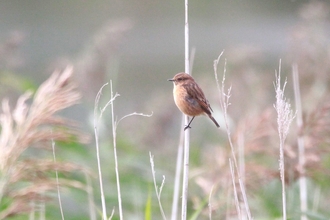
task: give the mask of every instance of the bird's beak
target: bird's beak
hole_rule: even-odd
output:
[[[176,81],[173,79],[168,79],[168,81]]]

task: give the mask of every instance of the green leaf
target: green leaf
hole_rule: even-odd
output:
[[[151,220],[152,213],[152,209],[151,205],[152,203],[152,199],[150,187],[149,188],[148,196],[145,208],[145,220]]]

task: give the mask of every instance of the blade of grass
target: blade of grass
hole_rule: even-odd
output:
[[[151,220],[152,218],[151,219],[152,215],[152,207],[151,209],[152,202],[152,198],[150,190],[149,189],[148,196],[145,209],[145,218],[143,219],[147,220]]]

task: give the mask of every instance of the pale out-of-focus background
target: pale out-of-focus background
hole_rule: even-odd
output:
[[[152,198],[152,219],[161,219],[153,188],[149,160],[149,151],[153,154],[160,185],[162,175],[166,176],[162,200],[165,211],[169,215],[171,209],[177,148],[181,126],[181,116],[172,99],[172,84],[166,80],[184,70],[184,1],[119,1],[109,0],[85,1],[10,0],[0,2],[0,98],[8,97],[13,106],[18,96],[28,89],[34,90],[57,69],[63,69],[69,64],[74,65],[74,79],[83,95],[80,104],[63,111],[62,115],[79,122],[82,130],[91,136],[91,143],[82,145],[69,144],[59,147],[59,160],[74,162],[90,169],[96,174],[96,159],[93,137],[93,120],[94,100],[97,92],[102,85],[112,80],[114,92],[120,94],[115,103],[115,115],[119,118],[134,111],[153,115],[149,118],[135,116],[127,118],[118,124],[117,137],[123,198],[124,216],[128,219],[144,219],[148,198]],[[328,208],[330,188],[327,183],[329,179],[329,140],[327,132],[330,127],[328,112],[329,108],[330,58],[330,5],[326,1],[262,0],[234,1],[189,1],[190,46],[195,49],[192,74],[204,90],[214,111],[214,116],[220,123],[221,129],[217,130],[210,120],[205,117],[196,118],[191,128],[191,170],[189,216],[197,213],[199,219],[208,219],[208,208],[206,204],[212,186],[214,187],[213,212],[214,219],[233,219],[236,215],[231,195],[227,195],[231,182],[228,164],[230,151],[219,101],[219,94],[214,77],[213,62],[224,49],[217,73],[221,78],[226,61],[226,84],[232,87],[231,104],[229,108],[230,126],[235,146],[243,141],[245,149],[245,174],[247,191],[252,213],[255,219],[274,219],[281,216],[281,203],[278,167],[278,140],[274,105],[275,95],[273,83],[281,58],[283,79],[288,78],[286,94],[295,112],[291,64],[298,63],[304,120],[306,124],[303,133],[306,140],[307,154],[308,197],[309,213],[317,219],[327,219],[330,215]],[[103,115],[100,136],[106,196],[109,211],[115,206],[114,219],[118,219],[112,144],[111,118],[109,110]],[[299,215],[299,194],[297,184],[300,169],[297,165],[296,140],[297,129],[293,121],[292,134],[288,136],[287,156],[288,211],[294,220]],[[89,219],[88,203],[84,192],[70,188],[63,191],[64,212],[67,219]],[[45,213],[50,218],[60,219],[57,202],[51,202]],[[96,207],[101,208],[96,175],[92,179],[95,190]],[[100,103],[105,103],[110,94],[110,89],[106,86]],[[82,178],[73,174],[73,178],[83,182]],[[7,204],[1,204],[2,211],[6,208]],[[22,219],[16,215],[11,219]]]

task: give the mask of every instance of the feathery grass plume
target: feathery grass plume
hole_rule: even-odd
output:
[[[286,84],[287,84],[287,80],[286,79],[282,88],[281,87],[280,78],[280,74],[276,76],[276,80],[277,79],[275,84],[276,98],[276,102],[274,105],[275,110],[276,108],[277,116],[278,133],[281,143],[282,141],[284,142],[289,132],[289,130],[291,123],[294,118],[293,111],[292,113],[291,105],[286,99],[284,96],[284,92]]]
[[[281,71],[281,62],[280,60],[279,68],[279,72],[276,76],[276,81],[274,84],[275,89],[276,93],[276,102],[274,105],[275,110],[276,108],[277,115],[277,119],[278,133],[280,141],[280,155],[279,164],[280,174],[282,185],[282,200],[283,216],[283,220],[287,220],[286,213],[286,206],[285,183],[285,178],[284,155],[284,143],[289,131],[289,127],[295,116],[292,111],[290,103],[288,102],[284,96],[284,92],[287,81],[285,80],[283,87],[281,89],[281,79],[280,75]]]
[[[47,198],[47,192],[57,190],[57,184],[54,175],[50,175],[55,169],[59,172],[71,172],[75,170],[85,170],[81,167],[74,164],[62,162],[56,162],[46,159],[29,157],[24,154],[29,148],[36,147],[43,149],[51,149],[51,141],[71,141],[86,142],[87,138],[72,127],[73,122],[55,115],[58,111],[76,104],[80,98],[80,94],[77,92],[76,87],[70,80],[73,73],[73,67],[68,67],[62,72],[54,72],[51,77],[40,86],[33,98],[30,105],[26,102],[33,96],[29,91],[19,98],[15,108],[11,110],[8,99],[2,100],[2,112],[0,115],[1,132],[0,137],[0,202],[4,200],[11,201],[6,210],[0,211],[0,220],[9,216],[23,213],[32,209],[31,203],[43,201]],[[75,181],[59,180],[62,185],[84,188]]]

